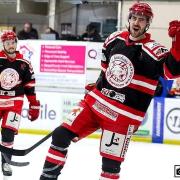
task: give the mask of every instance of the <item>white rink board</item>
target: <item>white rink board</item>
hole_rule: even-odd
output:
[[[170,98],[166,98],[165,100],[164,117],[164,139],[176,140],[180,140],[180,99]]]
[[[103,43],[85,42],[61,41],[56,41],[34,40],[20,40],[18,44],[18,49],[23,55],[25,59],[31,62],[35,73],[37,86],[43,87],[66,88],[84,88],[86,82],[95,82],[99,78],[95,75],[91,76],[91,72],[96,73],[94,74],[99,74],[101,61],[102,57],[102,47]],[[69,71],[65,73],[63,71],[69,70],[68,68],[75,71],[68,73]],[[88,74],[87,71],[91,71]]]
[[[86,51],[86,56],[87,68],[100,68],[101,66],[102,55],[102,51],[103,43],[95,42],[87,42]]]
[[[38,86],[64,88],[84,88],[86,79],[86,43],[81,42],[77,43],[78,42],[58,41],[26,40],[21,40],[18,44],[18,49],[23,55],[26,60],[30,61],[33,67],[35,74],[37,87]]]
[[[22,129],[44,130],[52,130],[61,124],[64,117],[71,109],[74,106],[82,99],[84,95],[82,94],[72,94],[66,93],[48,92],[37,92],[37,96],[41,103],[40,115],[37,121],[31,122],[31,121],[27,119],[27,114],[28,104],[26,100],[23,107],[22,116],[20,127]]]

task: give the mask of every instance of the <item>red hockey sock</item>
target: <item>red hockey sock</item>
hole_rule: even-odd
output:
[[[59,151],[55,150],[51,148],[50,148],[48,152],[48,154],[46,158],[46,162],[47,161],[54,164],[63,166],[64,165],[66,160],[66,156]]]
[[[119,174],[118,173],[114,173],[102,172],[100,178],[100,180],[118,180],[119,178]]]

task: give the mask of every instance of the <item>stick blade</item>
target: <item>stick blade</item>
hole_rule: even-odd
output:
[[[2,153],[2,155],[7,163],[13,166],[18,166],[19,167],[26,166],[30,164],[29,162],[16,162],[9,159],[6,154]]]

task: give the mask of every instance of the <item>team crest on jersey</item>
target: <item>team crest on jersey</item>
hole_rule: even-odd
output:
[[[106,78],[109,83],[110,84],[114,87],[117,88],[121,88],[125,87],[129,85],[134,75],[134,69],[133,65],[129,59],[125,56],[121,54],[116,54],[112,56],[110,60],[109,66],[106,72]]]
[[[3,70],[0,75],[0,79],[1,87],[7,90],[9,90],[16,86],[18,83],[19,85],[19,75],[16,70],[15,70],[11,68],[6,68],[8,69]]]

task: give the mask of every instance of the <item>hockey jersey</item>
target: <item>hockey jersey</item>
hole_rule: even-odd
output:
[[[115,116],[117,113],[124,118],[128,118],[139,121],[142,121],[149,105],[154,95],[158,82],[160,76],[171,79],[180,76],[180,61],[177,61],[171,54],[166,47],[158,43],[150,38],[150,34],[147,33],[145,34],[146,38],[139,41],[134,42],[129,39],[129,32],[123,31],[125,32],[116,32],[109,36],[104,43],[102,52],[103,56],[101,63],[102,69],[101,73],[96,84],[96,88],[89,92],[85,100],[91,105],[93,110],[94,110],[104,117],[114,120],[117,115]]]
[[[5,51],[1,51],[0,54],[0,107],[6,107],[11,106],[13,100],[14,101],[23,101],[23,98],[24,94],[28,96],[35,96],[35,79],[33,69],[30,63],[26,60],[24,60],[22,55],[18,52],[16,52],[16,58],[12,59],[6,55]]]

